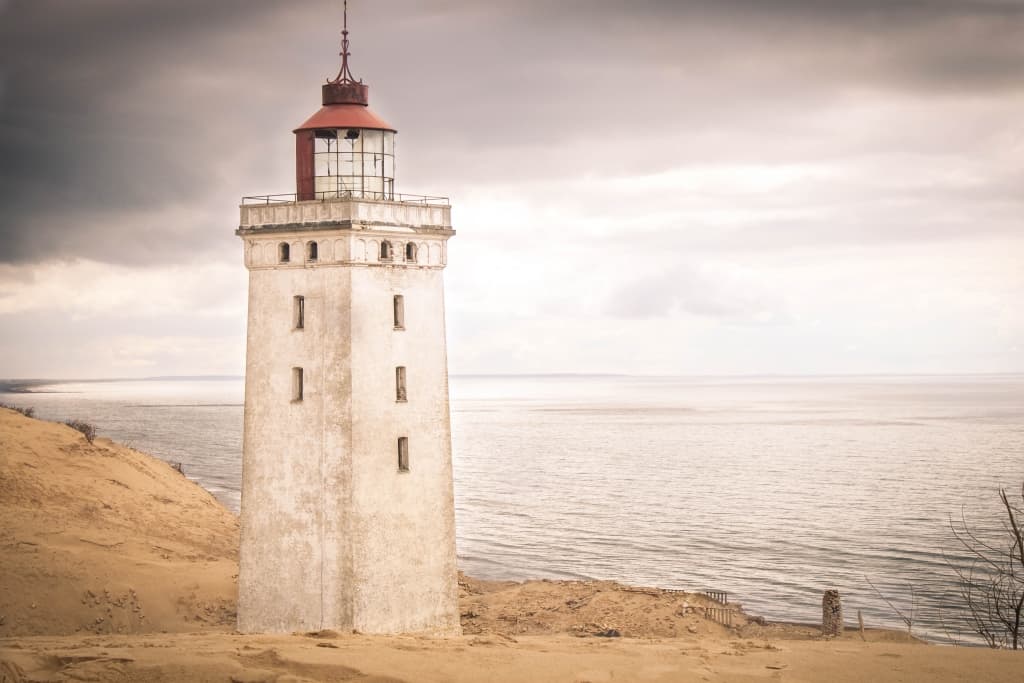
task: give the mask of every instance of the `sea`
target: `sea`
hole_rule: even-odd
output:
[[[970,559],[950,528],[964,519],[981,537],[999,543],[1005,536],[998,492],[1001,486],[1019,494],[1024,477],[1024,376],[671,377],[591,375],[532,376],[453,376],[450,381],[458,559],[461,570],[483,579],[603,579],[672,589],[725,591],[748,612],[781,621],[820,623],[822,591],[835,588],[841,593],[847,625],[856,625],[858,610],[868,626],[903,628],[932,641],[977,643],[964,616],[955,566],[966,566]],[[0,382],[0,402],[34,407],[38,417],[55,420],[82,419],[96,424],[100,434],[183,466],[185,473],[237,513],[240,501],[243,381],[236,377],[93,381]]]

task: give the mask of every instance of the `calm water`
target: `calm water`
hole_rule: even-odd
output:
[[[552,376],[545,377],[453,377],[451,383],[458,547],[461,569],[483,578],[589,577],[674,588],[727,590],[750,611],[776,619],[818,621],[822,590],[835,586],[842,592],[848,621],[862,608],[868,623],[901,626],[898,617],[866,587],[865,575],[902,610],[911,608],[911,586],[918,600],[915,631],[941,640],[940,618],[956,632],[955,582],[943,556],[960,557],[948,524],[965,506],[970,520],[991,528],[998,524],[997,487],[1019,487],[1024,477],[1024,376],[722,379]],[[35,387],[35,394],[0,394],[0,401],[35,407],[42,418],[82,418],[97,423],[102,434],[185,466],[186,473],[236,511],[239,503],[242,385],[241,380],[77,383]]]

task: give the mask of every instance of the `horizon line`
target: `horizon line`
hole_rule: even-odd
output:
[[[572,378],[597,377],[620,378],[684,378],[703,379],[806,378],[909,377],[995,377],[1024,375],[1024,370],[1017,371],[967,372],[962,371],[940,372],[871,372],[745,373],[625,373],[603,372],[521,372],[499,373],[450,373],[449,378]],[[160,375],[136,377],[52,378],[0,378],[0,392],[21,387],[55,384],[119,382],[172,381],[221,381],[244,380],[245,375],[221,374],[185,374],[181,375]]]

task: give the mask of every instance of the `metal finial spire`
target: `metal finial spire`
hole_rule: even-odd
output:
[[[340,53],[342,60],[341,68],[337,76],[333,79],[327,82],[336,84],[343,83],[362,83],[362,79],[356,80],[352,74],[348,63],[348,59],[350,55],[347,25],[347,0],[344,3],[342,41],[342,49]]]

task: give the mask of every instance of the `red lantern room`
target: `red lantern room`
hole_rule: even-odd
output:
[[[337,76],[322,86],[322,108],[296,129],[296,169],[297,197],[298,201],[344,197],[384,200],[394,199],[394,137],[397,131],[368,108],[368,86],[353,77],[348,64],[349,52],[347,9],[342,34],[341,68]]]

